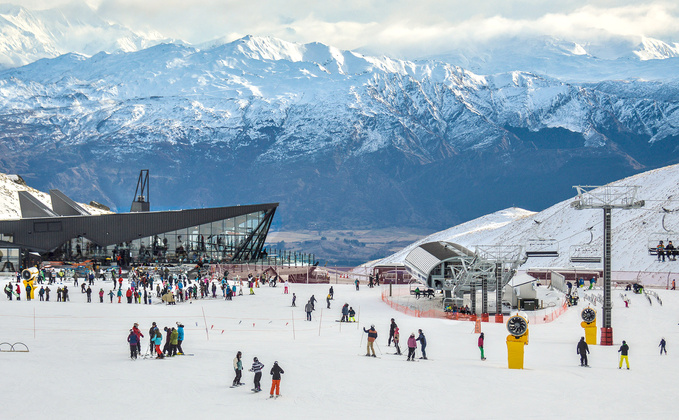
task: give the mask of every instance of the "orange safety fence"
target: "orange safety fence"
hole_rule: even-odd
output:
[[[475,321],[476,317],[469,315],[465,315],[458,313],[449,313],[440,309],[418,310],[405,305],[400,304],[391,299],[387,292],[388,289],[384,288],[381,294],[381,298],[384,303],[388,304],[391,308],[410,316],[416,317],[435,318],[445,318],[454,320],[469,321]],[[543,324],[552,322],[568,310],[567,302],[564,298],[563,301],[553,307],[534,311],[523,311],[521,315],[525,315],[530,323],[535,324]],[[493,313],[489,318],[491,322],[494,320]]]

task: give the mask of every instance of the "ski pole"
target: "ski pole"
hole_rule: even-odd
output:
[[[361,339],[360,342],[359,347],[362,347],[362,340],[365,333],[365,332],[361,335]]]
[[[383,353],[381,351],[381,349],[378,343],[377,344],[377,340],[375,340],[374,344],[378,347],[378,350],[382,356]]]

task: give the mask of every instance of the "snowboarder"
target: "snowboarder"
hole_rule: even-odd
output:
[[[293,293],[292,300],[292,305],[290,306],[295,307],[296,307],[296,297],[295,293]]]
[[[486,360],[484,350],[484,334],[482,331],[478,339],[478,346],[480,350],[481,355],[481,359],[482,361]]]
[[[178,322],[177,323],[177,331],[178,335],[177,346],[177,354],[182,355],[184,354],[182,347],[182,343],[184,339],[184,325]]]
[[[395,326],[394,328],[393,341],[394,344],[396,349],[396,355],[401,355],[401,351],[399,345],[400,335],[398,326]]]
[[[261,390],[261,386],[260,382],[262,374],[262,370],[264,366],[258,359],[257,357],[254,357],[253,362],[251,369],[249,369],[249,371],[254,372],[255,376],[254,377],[254,386],[253,391],[258,392],[262,391]]]
[[[390,346],[392,340],[394,335],[394,331],[396,327],[396,324],[394,318],[391,318],[390,330],[389,335],[388,342],[388,346]]]
[[[629,370],[629,363],[628,358],[629,346],[627,345],[625,340],[623,340],[621,346],[618,351],[621,355],[619,365],[619,369],[623,368],[622,367],[623,361],[625,361],[627,369]]]
[[[407,360],[410,361],[414,361],[415,359],[416,341],[414,332],[413,334],[412,332],[407,341],[408,349],[408,356]]]
[[[419,358],[421,359],[427,360],[426,351],[426,344],[427,346],[426,338],[423,333],[421,329],[418,330],[419,333],[419,337],[418,335],[417,341],[421,341],[420,342],[422,357]]]
[[[311,313],[313,309],[313,307],[310,301],[305,305],[305,309],[307,316],[307,321],[311,321]]]
[[[281,376],[284,372],[282,368],[279,366],[277,361],[275,361],[270,373],[272,376],[272,383],[270,393],[270,398],[274,398],[274,389],[276,393],[277,398],[280,394],[280,386]]]
[[[665,347],[666,345],[666,341],[663,336],[663,338],[661,338],[661,340],[659,345],[660,349],[660,355],[664,354],[662,353],[664,352],[666,356],[667,352]]]
[[[236,356],[233,361],[233,366],[235,371],[235,375],[236,375],[233,381],[232,387],[243,385],[240,381],[243,368],[242,361],[241,359],[242,355],[241,351],[238,351]]]
[[[131,359],[136,359],[137,357],[138,347],[139,343],[139,339],[136,333],[131,329],[129,334],[127,340],[130,346],[130,355]]]
[[[371,325],[369,330],[364,329],[364,333],[368,333],[367,346],[367,351],[366,356],[371,356],[371,350],[372,352],[372,357],[376,357],[376,355],[374,351],[374,342],[376,339],[378,335],[376,330],[375,329],[374,325]]]
[[[356,322],[355,317],[355,312],[351,306],[349,309],[349,322]]]
[[[577,347],[577,352],[580,356],[580,358],[581,366],[586,367],[588,367],[588,360],[587,355],[589,352],[588,344],[586,342],[584,337],[581,337],[581,340],[578,342]]]

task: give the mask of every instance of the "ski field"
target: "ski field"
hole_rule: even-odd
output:
[[[619,290],[613,290],[614,347],[591,346],[590,369],[580,367],[575,345],[583,334],[579,312],[587,303],[584,299],[551,324],[530,325],[530,341],[525,350],[525,370],[508,370],[505,324],[483,324],[487,361],[481,361],[472,322],[407,317],[382,303],[379,288],[356,291],[352,285],[334,285],[335,295],[331,310],[323,309],[329,285],[291,285],[291,291],[297,294],[297,308],[290,308],[292,294],[284,295],[282,286],[255,288],[255,295],[235,296],[233,301],[206,299],[169,306],[155,302],[151,305],[119,303],[100,303],[97,294],[102,283],[97,280],[90,305],[78,287],[71,288],[71,302],[7,301],[5,297],[0,301],[0,342],[25,342],[31,352],[0,352],[5,400],[2,419],[147,418],[327,419],[378,418],[401,419],[426,418],[517,419],[576,418],[667,418],[679,410],[679,402],[671,395],[679,370],[679,338],[677,313],[679,292],[658,290],[663,306],[627,291],[632,305],[625,309]],[[148,330],[154,320],[166,338],[162,327],[184,322],[186,334],[183,349],[194,356],[130,360],[126,338],[135,321],[143,332],[142,351],[148,348]],[[406,361],[406,356],[394,356],[394,347],[386,345],[392,316],[400,327],[402,352],[409,334],[422,328],[427,338],[427,360]],[[280,398],[269,400],[270,368],[276,360],[284,370]],[[261,394],[251,393],[253,374],[247,371],[256,355],[264,365]],[[237,351],[243,352],[245,386],[229,388],[235,375],[231,364]],[[362,328],[376,325],[378,358],[365,357],[366,336]],[[623,338],[630,345],[630,370],[618,370],[618,348]],[[338,323],[341,307],[347,301],[358,313],[358,323]],[[313,293],[318,300],[312,322],[305,322],[304,304]],[[662,336],[667,340],[668,356],[660,356],[658,345]],[[51,301],[56,299],[56,287],[52,287]],[[103,286],[108,294],[110,281]]]

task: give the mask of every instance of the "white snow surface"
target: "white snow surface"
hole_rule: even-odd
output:
[[[350,285],[334,285],[335,295],[331,310],[324,309],[328,285],[294,285],[290,289],[298,295],[298,308],[290,308],[291,295],[284,295],[282,287],[256,289],[256,295],[236,297],[232,302],[212,298],[174,306],[107,303],[88,303],[77,287],[72,290],[70,303],[0,300],[0,341],[26,343],[30,353],[0,353],[3,369],[4,396],[10,398],[2,408],[3,419],[155,418],[236,419],[347,419],[364,418],[572,419],[669,418],[679,410],[679,402],[672,396],[679,369],[677,315],[679,292],[659,290],[664,305],[650,305],[642,295],[632,295],[630,308],[624,307],[616,289],[613,312],[614,346],[590,346],[590,369],[580,367],[575,345],[583,334],[580,316],[582,306],[572,308],[551,324],[531,325],[523,370],[508,370],[505,324],[484,324],[486,361],[481,361],[472,322],[408,317],[391,309],[380,300],[380,290],[363,288],[358,292]],[[154,320],[162,328],[182,321],[187,327],[183,350],[194,355],[160,360],[130,360],[126,337],[134,322],[138,322],[143,333],[142,348],[148,347],[148,330]],[[393,316],[400,328],[403,351],[408,335],[421,327],[427,338],[427,361],[408,362],[387,345],[389,321]],[[269,399],[270,369],[276,360],[284,370],[280,399]],[[362,328],[374,324],[379,334],[376,349],[381,358],[365,357],[365,335]],[[255,355],[264,364],[262,393],[251,393],[253,374],[247,372]],[[360,312],[358,324],[337,324],[341,305],[347,302]],[[234,376],[232,362],[237,351],[243,351],[243,387],[229,388]],[[618,349],[623,339],[630,345],[630,370],[618,370]],[[319,298],[313,322],[306,322],[302,306],[313,293]],[[669,355],[661,357],[657,346],[662,336],[667,340]],[[95,294],[102,286],[107,293],[111,283],[95,283]]]
[[[570,264],[571,247],[587,244],[591,238],[588,230],[591,226],[593,240],[591,245],[601,250],[603,242],[603,211],[598,209],[586,210],[577,210],[571,207],[576,195],[574,188],[573,198],[562,201],[538,213],[516,208],[510,208],[493,213],[430,235],[381,260],[371,262],[370,265],[387,265],[393,263],[402,263],[411,250],[423,243],[434,241],[446,241],[460,244],[472,250],[479,245],[520,245],[525,247],[529,241],[539,239],[549,240],[553,239],[558,242],[559,256],[554,258],[532,257],[520,268],[545,267],[572,267],[601,268],[602,264]],[[679,165],[673,165],[632,176],[609,184],[615,186],[639,186],[636,199],[645,201],[645,206],[639,209],[623,210],[615,208],[612,212],[612,271],[670,272],[679,270],[679,262],[670,261],[660,262],[648,253],[648,245],[656,245],[661,238],[666,245],[668,240],[679,241],[679,185],[676,181],[679,177]],[[663,214],[665,214],[665,227],[663,228]]]

